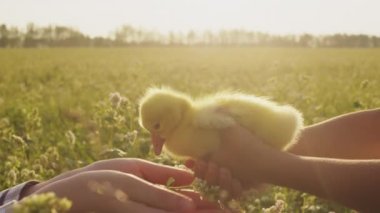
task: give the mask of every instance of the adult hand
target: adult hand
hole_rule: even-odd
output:
[[[274,149],[263,143],[262,140],[241,126],[234,126],[227,129],[221,133],[221,139],[222,141],[219,150],[211,155],[210,160],[219,166],[224,167],[231,171],[233,177],[235,177],[241,182],[243,186],[248,187],[256,186],[260,182],[267,182],[267,177],[277,159],[280,159],[283,154],[283,152]]]
[[[378,178],[373,178],[380,176],[380,162],[378,159],[362,160],[349,160],[333,158],[327,158],[300,156],[274,149],[265,144],[252,133],[239,126],[235,126],[222,133],[222,142],[219,150],[211,156],[211,160],[222,166],[226,167],[232,171],[232,175],[243,181],[243,185],[252,183],[252,180],[274,184],[291,188],[318,196],[322,198],[342,204],[346,206],[362,212],[380,212],[379,203],[380,199],[376,194],[379,190],[380,186]]]
[[[195,176],[205,180],[211,185],[218,185],[222,188],[228,191],[230,196],[235,198],[240,196],[243,190],[254,188],[258,191],[262,191],[266,186],[262,183],[266,181],[266,171],[271,169],[270,164],[274,158],[274,156],[281,155],[282,153],[269,147],[265,144],[257,137],[249,131],[240,126],[237,125],[224,130],[221,134],[221,144],[218,150],[210,155],[205,157],[205,159],[189,160],[185,164],[194,171]]]
[[[183,192],[183,194],[169,190],[156,184],[165,184],[168,179],[172,177],[176,181],[172,184],[176,186],[189,185],[193,180],[193,176],[190,172],[176,168],[161,165],[138,159],[112,159],[114,160],[99,161],[83,168],[71,171],[56,177],[50,180],[37,185],[26,192],[23,196],[47,192],[54,192],[60,197],[66,197],[74,202],[71,212],[84,212],[88,211],[105,212],[190,212],[207,208],[206,212],[217,211],[214,206],[200,200],[200,195],[194,192]]]
[[[237,179],[233,178],[229,170],[225,168],[217,167],[219,166],[212,162],[206,162],[202,160],[187,160],[185,164],[186,166],[194,171],[194,175],[199,178],[204,180],[210,185],[216,185],[220,187],[228,192],[226,199],[232,198],[236,198],[240,196],[242,192],[242,187],[240,183]]]

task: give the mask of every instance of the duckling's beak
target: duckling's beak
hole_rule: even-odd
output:
[[[162,138],[156,133],[151,133],[151,139],[153,146],[154,151],[156,155],[160,155],[164,144],[165,140]]]

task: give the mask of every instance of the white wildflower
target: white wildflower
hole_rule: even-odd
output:
[[[120,94],[119,92],[115,92],[110,94],[110,98],[109,98],[111,103],[113,107],[118,108],[120,106],[121,102],[123,99],[123,98]]]
[[[268,208],[263,208],[262,211],[264,213],[280,213],[284,211],[285,207],[285,202],[282,200],[276,200],[276,203],[272,206]]]
[[[132,130],[134,131],[129,132],[124,135],[125,140],[128,142],[134,142],[137,138],[138,132],[136,130]]]
[[[65,133],[65,137],[67,138],[69,144],[74,145],[76,142],[76,137],[74,133],[70,130]]]

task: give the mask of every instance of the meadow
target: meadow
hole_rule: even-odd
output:
[[[311,49],[297,48],[199,47],[133,47],[104,49],[100,48],[28,49],[0,49],[0,175],[0,190],[30,179],[47,179],[65,171],[85,165],[97,160],[116,157],[139,157],[172,165],[178,163],[165,156],[155,157],[151,151],[149,135],[140,128],[137,121],[137,101],[149,86],[165,85],[196,96],[223,90],[236,90],[268,97],[278,102],[292,105],[300,110],[304,115],[306,124],[312,124],[340,114],[365,109],[380,107],[380,49]],[[281,187],[275,187],[262,195],[249,200],[249,212],[261,212],[263,208],[271,207],[277,200],[283,200],[285,204],[284,212],[352,212],[350,210],[306,194]]]

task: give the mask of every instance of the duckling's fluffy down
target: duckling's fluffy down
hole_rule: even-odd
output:
[[[281,105],[262,97],[234,92],[222,92],[216,94],[207,96],[203,98],[194,101],[194,106],[197,110],[196,116],[194,121],[197,125],[219,129],[228,127],[236,123],[248,129],[261,138],[267,143],[276,148],[283,149],[296,141],[298,135],[303,125],[303,121],[302,114],[294,108],[288,105]]]
[[[302,115],[299,111],[292,107],[287,105],[280,105],[265,98],[247,94],[235,92],[223,92],[196,99],[194,99],[183,93],[167,88],[154,88],[149,90],[140,102],[140,124],[154,135],[161,137],[165,141],[164,146],[173,156],[200,157],[213,151],[217,148],[220,142],[219,133],[225,128],[238,124],[248,129],[260,138],[266,143],[277,149],[284,149],[295,141],[303,125],[303,120]],[[161,124],[161,129],[155,131],[152,126],[157,124]]]

